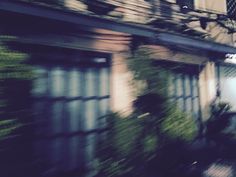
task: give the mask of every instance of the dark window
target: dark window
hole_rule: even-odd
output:
[[[192,114],[193,118],[198,119],[200,115],[199,112],[200,112],[199,103],[198,84],[198,77],[199,76],[190,74],[182,73],[172,73],[170,77],[169,92],[168,94],[170,99],[176,102],[179,108],[185,112]]]
[[[176,2],[180,7],[183,11],[187,11],[189,9],[194,9],[194,0],[176,0]]]
[[[159,61],[155,63],[155,64],[160,66],[164,68],[168,71],[169,71],[167,86],[166,93],[171,103],[176,103],[180,110],[187,113],[192,116],[195,120],[197,125],[201,127],[201,110],[200,106],[199,89],[199,74],[203,68],[198,66],[190,64],[186,64],[174,62],[163,61]]]
[[[234,0],[227,0],[227,15],[231,18],[236,20],[236,1]]]

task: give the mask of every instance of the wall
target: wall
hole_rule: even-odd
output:
[[[212,62],[208,62],[204,64],[204,67],[200,74],[199,78],[200,98],[200,102],[202,114],[202,120],[205,121],[210,117],[210,105],[214,99],[216,95],[216,85],[215,68],[215,64]]]
[[[112,111],[116,112],[118,111],[123,114],[127,115],[132,112],[132,103],[134,99],[133,89],[131,84],[132,80],[132,75],[130,71],[128,69],[127,61],[128,53],[114,53],[112,59],[112,63],[111,90],[111,98],[112,96],[111,103]]]

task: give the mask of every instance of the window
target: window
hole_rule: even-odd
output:
[[[83,65],[67,60],[67,62],[63,64],[58,64],[56,60],[50,63],[52,64],[42,64],[35,66],[36,74],[37,78],[33,82],[33,86],[32,93],[34,102],[33,107],[35,115],[35,133],[38,140],[34,143],[35,145],[34,152],[36,152],[36,161],[43,164],[40,165],[48,167],[43,171],[56,171],[54,172],[67,171],[85,168],[87,162],[91,162],[94,157],[96,140],[100,131],[106,128],[106,121],[103,116],[109,112],[110,90],[109,92],[110,78],[110,73],[109,64],[107,64],[107,58],[92,58],[98,64],[89,63]]]
[[[168,93],[167,93],[171,102],[176,102],[178,107],[183,111],[190,114],[195,119],[198,124],[201,115],[200,114],[200,105],[199,98],[198,73],[199,75],[198,67],[190,65],[182,65],[178,67],[178,64],[177,67],[170,67],[171,71],[170,78],[168,86],[169,88]]]
[[[236,111],[236,94],[235,90],[236,80],[236,68],[234,64],[218,64],[216,68],[217,78],[219,86],[220,92],[221,92],[220,99],[223,102],[231,103],[230,104],[232,107],[232,111]]]
[[[176,102],[179,107],[179,108],[188,113],[191,113],[193,117],[197,120],[199,117],[199,104],[198,85],[198,79],[196,75],[180,74],[173,74],[171,78],[170,89],[169,93],[169,97],[171,100],[176,101]]]
[[[195,0],[176,0],[176,3],[180,5],[181,9],[194,9],[194,2],[193,1]]]
[[[227,15],[232,18],[236,20],[236,1],[234,0],[227,0]]]

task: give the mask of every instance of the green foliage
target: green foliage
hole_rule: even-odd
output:
[[[145,136],[143,140],[143,148],[144,152],[150,154],[154,155],[157,149],[158,145],[158,139],[157,135],[153,134],[152,136],[151,134],[146,136]]]
[[[107,117],[110,123],[109,126],[110,130],[107,134],[106,141],[99,142],[98,151],[98,156],[100,161],[99,166],[100,175],[103,176],[115,177],[120,176],[141,176],[141,169],[144,161],[147,162],[152,158],[157,148],[158,143],[156,134],[150,134],[150,132],[146,131],[142,119],[138,119],[135,115],[127,117],[122,117],[117,114],[112,114]]]
[[[33,76],[32,69],[30,66],[24,63],[25,61],[28,57],[26,54],[17,52],[11,51],[4,46],[0,42],[0,80],[13,79],[32,79]]]
[[[9,119],[7,120],[0,120],[0,140],[1,140],[5,138],[9,135],[15,130],[21,126],[19,123],[18,124],[16,119]]]
[[[146,115],[137,117],[139,115],[134,114],[128,117],[123,117],[116,114],[112,114],[107,117],[110,123],[109,126],[109,130],[104,141],[98,142],[98,150],[99,168],[98,166],[99,176],[114,177],[130,177],[135,176],[144,177],[148,175],[148,167],[144,165],[147,164],[152,163],[153,159],[158,158],[162,153],[161,158],[165,158],[165,162],[168,166],[172,164],[171,166],[177,166],[181,157],[172,162],[171,158],[164,157],[163,150],[167,146],[177,141],[184,142],[189,142],[196,136],[196,127],[192,119],[174,107],[172,107],[168,116],[167,116],[161,121],[159,121],[159,134],[151,119],[150,122],[150,115]],[[174,156],[176,152],[171,152]],[[164,155],[168,155],[167,151]],[[175,147],[176,150],[179,147]]]
[[[21,126],[17,119],[22,116],[24,116],[24,110],[28,109],[24,103],[24,99],[27,99],[27,97],[22,91],[24,86],[28,86],[27,82],[30,82],[34,75],[30,66],[25,63],[29,55],[26,54],[10,50],[0,42],[0,109],[1,107],[0,116],[0,140],[3,139],[9,135],[15,130]],[[1,36],[0,38],[5,41],[11,40],[11,37]]]
[[[166,87],[168,83],[169,71],[159,66],[154,64],[155,62],[151,57],[152,53],[148,50],[144,48],[141,48],[135,52],[133,56],[129,58],[128,63],[129,69],[132,71],[133,75],[134,82],[140,81],[144,82],[146,86],[143,90],[143,94],[150,93],[157,93],[162,95],[166,93]]]
[[[116,117],[118,118],[114,118],[114,124],[112,132],[112,139],[114,147],[118,147],[116,150],[120,155],[124,157],[130,154],[136,150],[136,142],[141,132],[141,127],[136,119],[131,117],[126,118]]]
[[[150,52],[145,49],[141,48],[129,59],[129,67],[133,74],[134,80],[134,84],[138,83],[145,83],[134,102],[134,110],[133,114],[127,117],[122,117],[117,114],[112,114],[108,116],[110,130],[107,134],[107,138],[99,144],[98,152],[100,176],[119,177],[144,177],[149,176],[149,171],[150,169],[147,164],[151,166],[156,166],[153,162],[157,159],[165,159],[166,167],[177,167],[180,163],[181,155],[178,156],[178,152],[176,151],[171,153],[179,159],[174,160],[165,153],[161,155],[170,144],[178,144],[191,142],[195,137],[197,133],[197,129],[193,118],[181,111],[172,103],[170,104],[166,93],[168,85],[170,71],[160,66],[156,65],[154,60],[152,60]],[[179,147],[174,147],[171,149],[176,149]],[[162,167],[161,163],[158,167]],[[155,171],[155,167],[151,171]]]
[[[169,109],[168,114],[163,120],[160,125],[161,133],[173,140],[179,140],[187,142],[191,142],[196,137],[197,133],[197,128],[193,118],[185,113],[181,111],[175,106],[171,106]]]

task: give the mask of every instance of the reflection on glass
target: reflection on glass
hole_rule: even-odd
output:
[[[96,74],[95,76],[96,72],[95,74],[94,69],[87,69],[85,75],[85,84],[86,82],[85,89],[85,95],[86,97],[95,96],[96,94],[96,87],[98,86],[95,86],[96,82]]]
[[[36,122],[42,122],[36,125],[35,133],[41,138],[34,143],[35,156],[36,156],[42,164],[48,164],[45,168],[46,173],[50,174],[57,171],[65,171],[85,168],[86,167],[91,167],[90,163],[93,159],[95,154],[95,146],[98,136],[96,130],[106,127],[106,118],[98,119],[107,114],[109,110],[109,68],[94,68],[90,67],[86,68],[74,67],[69,68],[57,67],[52,67],[48,68],[44,67],[38,67],[39,77],[34,80],[32,94],[34,98],[34,105],[33,105]],[[91,130],[95,130],[95,133],[86,133]]]
[[[63,131],[63,124],[64,126],[63,117],[63,103],[61,102],[57,102],[53,104],[51,109],[52,113],[50,119],[51,117],[51,121],[52,131],[54,134],[57,133],[62,133]]]
[[[56,69],[52,69],[50,75],[50,80],[51,87],[50,89],[52,98],[53,97],[57,97],[64,96],[64,87],[66,86],[64,72],[63,70],[59,68],[54,68]]]
[[[97,106],[96,103],[98,101],[94,100],[90,100],[88,101],[87,101],[83,104],[85,104],[85,111],[84,126],[84,130],[91,130],[96,128],[97,118],[96,109],[97,111],[96,106]]]
[[[177,92],[177,96],[182,96],[183,94],[183,88],[182,81],[183,83],[181,76],[182,75],[178,75],[176,78],[176,80],[177,88],[176,86]]]
[[[80,71],[75,69],[74,69],[70,71],[68,71],[68,91],[67,89],[66,94],[69,96],[67,97],[72,97],[72,98],[74,97],[81,96],[81,91],[80,84],[81,86],[80,77]]]
[[[186,96],[190,96],[191,94],[191,86],[190,77],[192,76],[185,75],[185,94]]]
[[[46,69],[45,69],[41,67],[37,67],[35,73],[36,79],[33,80],[33,83],[32,94],[36,96],[45,96],[45,95],[47,92],[47,88],[48,86],[47,81],[48,83],[47,73]]]
[[[81,101],[72,101],[68,103],[67,108],[69,125],[68,129],[70,129],[67,131],[72,132],[80,130],[80,120],[81,118],[79,113]]]
[[[102,96],[109,95],[109,68],[102,68],[100,71],[100,91],[101,91],[100,95]]]

